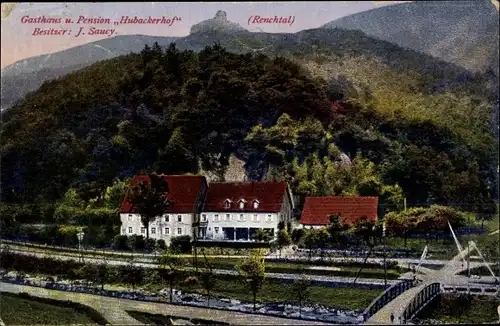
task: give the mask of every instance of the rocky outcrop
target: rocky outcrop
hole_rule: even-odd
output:
[[[203,32],[218,31],[227,32],[231,32],[248,31],[240,25],[236,23],[232,22],[228,20],[226,12],[219,10],[214,17],[214,18],[206,20],[192,26],[191,29],[190,34],[193,34]]]
[[[224,174],[224,181],[227,182],[244,182],[248,180],[246,173],[245,167],[245,163],[244,161],[239,159],[235,156],[231,155],[229,159],[229,165],[226,170]]]

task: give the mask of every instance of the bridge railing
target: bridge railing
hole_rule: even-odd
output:
[[[410,321],[411,319],[415,317],[417,313],[421,311],[428,303],[441,293],[442,287],[441,283],[435,282],[427,285],[414,297],[412,299],[407,305],[404,310],[402,314],[403,321],[406,322]]]
[[[415,282],[411,280],[406,280],[401,282],[394,284],[388,288],[380,295],[376,298],[372,302],[365,310],[363,313],[363,317],[366,322],[370,318],[381,309],[388,303],[405,291],[409,289],[415,285]]]

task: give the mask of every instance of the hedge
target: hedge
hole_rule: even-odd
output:
[[[243,249],[266,248],[270,248],[271,244],[264,242],[242,242],[230,241],[232,242],[224,241],[202,241],[198,240],[195,245],[199,248],[203,247],[208,248],[216,247],[220,248]]]

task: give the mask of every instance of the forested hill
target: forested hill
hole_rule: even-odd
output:
[[[431,82],[442,82],[444,77],[410,71],[404,72],[363,53],[340,54],[321,46],[308,58],[298,45],[295,60],[303,65],[282,57],[269,57],[262,54],[234,54],[217,44],[198,52],[178,50],[173,44],[165,50],[156,44],[140,52],[104,61],[44,84],[38,91],[26,97],[4,115],[1,137],[2,171],[2,202],[33,204],[36,210],[45,212],[72,187],[83,200],[99,200],[116,178],[125,178],[137,173],[152,171],[169,174],[198,173],[201,169],[216,171],[224,169],[231,152],[244,159],[251,179],[287,180],[295,193],[301,195],[379,195],[386,209],[401,205],[405,196],[411,206],[437,203],[455,205],[463,209],[490,213],[494,210],[495,176],[490,167],[497,162],[497,143],[490,133],[491,106],[459,79],[452,91]],[[341,153],[347,154],[352,163],[341,160]],[[436,118],[428,112],[439,112]]]
[[[207,24],[203,22],[193,27],[192,34],[179,38],[138,35],[123,35],[90,43],[59,52],[26,59],[9,66],[2,70],[2,87],[1,94],[2,108],[9,107],[26,94],[39,88],[43,82],[76,70],[102,60],[106,60],[117,56],[140,51],[144,44],[152,44],[156,41],[163,47],[175,41],[178,49],[198,51],[217,42],[229,51],[239,53],[255,52],[270,55],[288,55],[300,52],[308,56],[320,56],[326,53],[339,57],[364,55],[381,61],[385,64],[403,71],[410,71],[433,79],[423,81],[418,85],[426,89],[431,84],[438,92],[462,84],[476,84],[478,90],[484,91],[483,79],[497,81],[497,75],[485,74],[473,74],[454,65],[411,50],[406,50],[392,43],[373,38],[362,32],[339,29],[314,29],[301,31],[293,34],[277,33],[254,33],[238,28],[220,28],[219,24]]]

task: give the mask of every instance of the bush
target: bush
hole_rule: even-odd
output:
[[[128,237],[125,235],[116,235],[113,242],[113,249],[118,250],[128,250],[130,249],[129,244]]]
[[[266,242],[237,242],[215,241],[199,242],[198,240],[197,244],[196,244],[198,248],[224,248],[237,250],[241,249],[262,248],[270,248],[271,244]]]
[[[199,279],[195,276],[189,276],[182,282],[183,284],[184,285],[190,287],[194,287],[198,285],[199,283]]]
[[[137,251],[143,251],[146,247],[146,242],[145,238],[141,235],[132,235],[128,237],[128,244],[131,249]]]
[[[157,239],[156,246],[157,248],[163,250],[167,249],[166,248],[166,244],[164,240],[163,239],[159,239],[158,241]]]
[[[189,254],[192,252],[192,248],[191,237],[188,235],[183,235],[185,236],[180,236],[174,237],[171,239],[170,250],[173,252],[178,253]]]
[[[157,245],[157,241],[155,239],[151,238],[147,239],[145,239],[145,249],[149,251],[152,250],[156,249]]]
[[[305,230],[301,228],[297,228],[292,231],[291,236],[292,242],[295,244],[299,244],[301,239],[302,239],[305,233]]]

